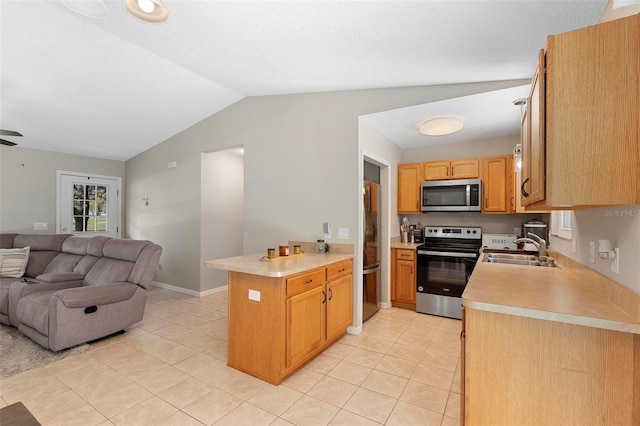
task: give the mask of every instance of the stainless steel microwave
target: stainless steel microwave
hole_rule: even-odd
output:
[[[481,200],[482,198],[481,179],[468,179],[465,180],[424,181],[421,185],[421,211],[426,212],[430,212],[441,211],[445,212],[464,211],[481,211]]]

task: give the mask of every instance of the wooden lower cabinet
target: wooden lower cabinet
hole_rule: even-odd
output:
[[[466,308],[464,310],[462,341],[463,350],[461,369],[463,376],[462,398],[463,424],[471,425],[640,425],[640,336],[635,334]]]
[[[416,297],[416,250],[392,249],[391,286],[391,299],[393,306],[411,309],[415,309]]]
[[[310,356],[321,347],[324,345],[326,332],[326,293],[324,289],[324,283],[312,289],[288,298],[287,299],[287,319],[286,332],[287,338],[286,343],[287,349],[286,366],[288,367],[299,363]]]
[[[341,337],[352,322],[352,261],[348,260],[286,277],[268,277],[238,272],[229,272],[229,320],[228,365],[273,384],[277,385]],[[249,300],[249,290],[259,293],[259,300]]]

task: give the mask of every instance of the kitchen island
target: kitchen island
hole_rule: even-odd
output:
[[[640,425],[640,295],[557,253],[559,268],[555,268],[488,263],[481,262],[486,254],[482,254],[462,296],[463,310],[462,339],[462,420],[466,425],[563,424],[597,425],[608,424]]]
[[[277,385],[341,337],[352,322],[352,283],[353,265],[351,253],[309,253],[266,261],[262,260],[263,254],[246,255],[204,262],[206,267],[227,270],[229,274],[228,286],[229,290],[228,365],[273,384]]]

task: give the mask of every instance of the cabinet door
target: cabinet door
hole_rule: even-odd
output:
[[[507,213],[507,201],[506,197],[507,193],[507,156],[494,157],[483,158],[482,174],[483,176],[482,181],[483,185],[482,189],[483,199],[483,204],[482,209],[483,213]]]
[[[396,299],[399,301],[409,303],[415,303],[416,288],[415,281],[415,261],[397,260],[396,263]]]
[[[423,174],[424,180],[430,181],[431,180],[445,180],[450,178],[450,161],[438,161],[434,162],[428,162],[423,164]]]
[[[523,164],[521,189],[523,197],[523,205],[529,205],[545,199],[545,100],[545,53],[542,49],[539,54],[538,64],[533,77],[531,90],[527,105],[528,128],[527,139],[522,147]]]
[[[327,283],[327,340],[331,340],[336,337],[342,335],[346,329],[352,322],[352,276],[350,275],[337,280]]]
[[[286,362],[287,368],[304,360],[312,353],[323,345],[325,341],[325,332],[326,320],[325,315],[326,297],[325,286],[321,285],[312,289],[288,298],[287,303],[286,346]]]
[[[451,174],[450,178],[455,179],[464,179],[479,178],[479,163],[478,159],[467,159],[465,160],[452,160],[450,166]]]
[[[414,164],[406,164],[398,165],[398,193],[397,195],[398,213],[420,213],[420,185],[422,180],[421,165],[417,163]]]

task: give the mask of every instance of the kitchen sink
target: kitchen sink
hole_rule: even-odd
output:
[[[490,263],[496,263],[544,267],[556,267],[556,266],[553,260],[545,257],[539,257],[534,255],[528,254],[497,253],[486,253],[483,259],[483,262]]]
[[[525,254],[517,254],[497,253],[488,253],[486,257],[490,257],[494,259],[518,260],[537,260],[537,257],[535,255]]]

